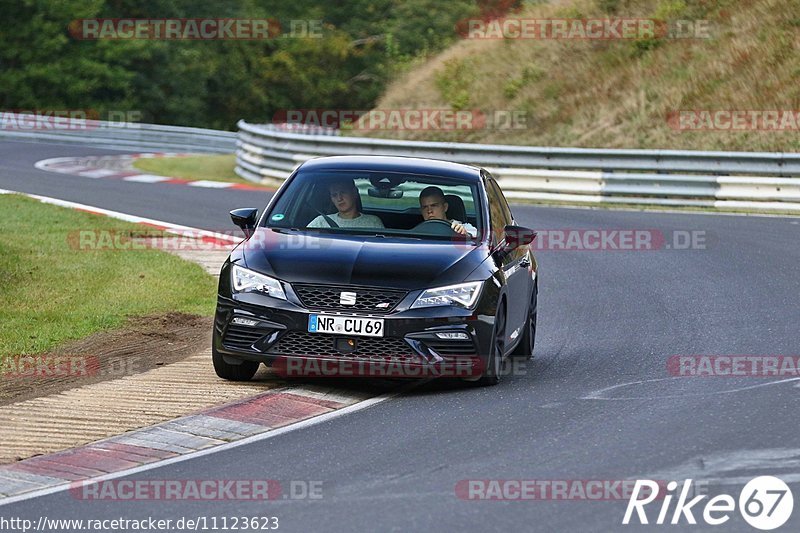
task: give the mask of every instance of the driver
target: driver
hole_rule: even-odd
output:
[[[429,186],[421,191],[419,198],[420,208],[421,214],[424,220],[442,220],[450,222],[452,230],[461,235],[468,235],[475,238],[477,234],[477,228],[468,223],[463,222],[456,220],[449,220],[446,215],[449,206],[445,199],[444,193],[439,187],[433,186]]]
[[[330,199],[336,208],[338,212],[327,216],[340,227],[347,228],[385,228],[380,218],[374,215],[362,214],[359,209],[360,201],[358,190],[353,180],[349,178],[341,178],[330,183],[329,188]],[[313,228],[324,228],[333,227],[321,214],[310,222],[306,227]]]

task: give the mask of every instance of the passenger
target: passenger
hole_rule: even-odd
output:
[[[357,187],[352,179],[344,178],[332,182],[329,186],[330,198],[338,212],[327,216],[339,227],[346,228],[385,228],[380,218],[374,215],[360,213],[360,198]],[[312,228],[326,228],[335,226],[329,223],[325,216],[321,215],[311,221],[307,227]]]
[[[449,207],[443,192],[439,187],[431,186],[422,190],[419,198],[420,206],[420,210],[424,220],[444,220],[450,222],[452,230],[461,235],[468,235],[475,238],[477,234],[477,228],[468,223],[456,220],[449,220],[446,214]]]

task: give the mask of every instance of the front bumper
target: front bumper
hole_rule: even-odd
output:
[[[236,294],[231,297],[218,296],[213,335],[214,349],[232,364],[242,360],[262,362],[273,367],[280,374],[292,377],[353,377],[358,376],[381,377],[448,377],[474,378],[481,375],[487,363],[494,321],[496,297],[484,290],[475,311],[453,307],[409,308],[416,295],[413,291],[393,313],[380,314],[307,309],[291,301],[279,300],[255,293]],[[380,318],[384,319],[384,337],[348,336],[308,332],[309,317],[311,313],[335,315]],[[462,333],[459,339],[442,339],[435,334],[444,332]]]

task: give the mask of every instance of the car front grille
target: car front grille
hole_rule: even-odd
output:
[[[402,339],[393,338],[355,337],[357,345],[354,352],[345,353],[337,350],[334,345],[334,337],[328,335],[291,331],[282,336],[275,345],[270,348],[269,354],[285,356],[350,358],[356,359],[360,358],[378,361],[417,362],[422,362],[422,358]]]
[[[349,286],[316,285],[308,284],[292,284],[293,289],[305,307],[314,310],[351,311],[367,312],[375,314],[384,314],[393,310],[406,295],[406,291],[391,289]],[[342,305],[340,301],[342,292],[356,293],[356,301],[354,305]]]
[[[251,350],[253,344],[266,334],[266,332],[253,329],[253,328],[231,324],[228,326],[223,339],[223,345],[229,348],[240,350]]]

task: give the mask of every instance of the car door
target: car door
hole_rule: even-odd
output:
[[[527,316],[527,309],[531,286],[531,279],[528,272],[530,261],[529,250],[527,246],[518,246],[502,256],[498,265],[505,273],[508,287],[507,306],[507,345],[514,343],[522,332]],[[512,213],[499,186],[491,176],[487,176],[486,185],[490,211],[490,223],[493,236],[493,246],[504,242],[504,226],[514,224]]]

